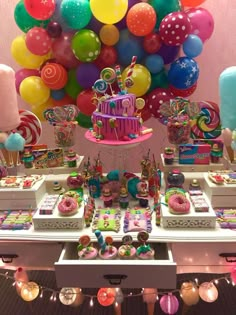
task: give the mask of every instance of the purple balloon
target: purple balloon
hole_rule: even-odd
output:
[[[83,63],[79,65],[76,70],[76,78],[79,85],[85,89],[87,89],[91,88],[96,80],[99,79],[100,75],[100,71],[96,65],[92,63]]]
[[[56,38],[60,37],[61,33],[62,33],[62,29],[61,25],[57,22],[55,21],[51,21],[47,26],[46,30],[47,30],[48,35],[52,38]]]
[[[15,74],[15,84],[17,93],[19,94],[19,90],[21,82],[26,78],[30,76],[40,76],[40,72],[38,70],[34,69],[26,69],[25,68],[18,70]]]
[[[173,62],[177,57],[179,53],[180,49],[180,47],[178,46],[168,46],[163,43],[161,47],[157,53],[163,58],[164,62],[164,64],[169,64]]]
[[[93,31],[97,34],[99,34],[99,32],[101,28],[104,24],[99,21],[93,16],[92,17],[89,23],[86,27],[86,29],[89,29]]]
[[[120,30],[127,28],[126,20],[126,16],[130,8],[134,5],[143,1],[138,0],[129,0],[128,3],[128,9],[124,18],[121,18],[123,19],[114,25]]]

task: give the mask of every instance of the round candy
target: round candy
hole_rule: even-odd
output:
[[[89,236],[88,235],[84,235],[79,238],[79,243],[85,247],[86,247],[90,244],[91,240]]]
[[[114,69],[112,68],[107,68],[109,67],[105,68],[101,71],[100,76],[101,78],[109,84],[111,84],[115,82],[116,78],[116,73]]]
[[[99,80],[96,80],[93,86],[94,90],[97,92],[102,94],[106,92],[107,88],[107,86],[108,86],[106,81],[102,79],[97,79]]]
[[[144,108],[145,104],[145,102],[143,98],[138,98],[137,97],[135,106],[138,110],[142,110]]]
[[[188,15],[183,12],[173,12],[169,14],[162,20],[162,21],[160,25],[159,32],[161,38],[166,45],[173,46],[180,46],[187,38],[191,30],[191,24]]]
[[[44,83],[50,88],[56,90],[63,88],[66,85],[68,78],[67,72],[63,66],[59,64],[55,63],[49,63],[51,64],[46,64],[42,69],[41,73],[41,77]]]
[[[142,231],[138,233],[137,237],[138,241],[142,242],[140,243],[144,243],[149,239],[149,235],[148,232],[144,231]]]
[[[28,110],[20,109],[19,112],[20,117],[20,121],[21,121],[18,127],[16,128],[16,132],[18,132],[25,140],[25,144],[28,145],[33,145],[37,144],[39,140],[42,133],[42,126],[40,121],[36,115],[29,111]]]
[[[213,139],[219,137],[221,134],[221,125],[218,105],[211,101],[199,101],[198,104],[200,108],[200,112],[195,119],[192,120],[191,125],[191,138]]]
[[[122,242],[123,244],[128,245],[132,244],[133,239],[131,235],[125,235],[124,237],[123,235]]]
[[[105,243],[109,245],[111,245],[113,242],[113,238],[110,236],[106,236],[105,239]]]

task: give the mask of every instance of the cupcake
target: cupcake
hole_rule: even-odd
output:
[[[96,230],[95,233],[96,236],[98,240],[98,242],[101,248],[99,251],[99,256],[100,258],[105,260],[110,259],[115,259],[117,256],[117,249],[116,247],[112,245],[113,241],[113,239],[111,236],[107,236],[104,241],[100,230]]]
[[[149,235],[146,231],[141,231],[140,233],[139,231],[137,238],[141,245],[137,248],[136,255],[139,259],[147,260],[155,258],[154,257],[155,253],[154,249],[151,248],[149,244],[146,244],[147,239],[148,241]]]
[[[136,249],[132,244],[133,239],[131,235],[125,235],[122,239],[123,245],[120,246],[118,250],[118,255],[120,259],[134,259],[136,254]]]
[[[90,243],[91,243],[91,240],[89,236],[87,235],[82,235],[79,240],[79,244],[77,248],[78,252],[78,255],[79,259],[87,260],[91,260],[96,258],[98,253],[97,249],[93,247]]]

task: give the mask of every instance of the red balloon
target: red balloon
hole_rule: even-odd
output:
[[[96,106],[93,101],[94,95],[94,91],[93,93],[92,89],[88,89],[83,91],[78,94],[76,102],[79,109],[82,113],[88,116],[91,116],[94,111],[96,110]]]
[[[56,6],[56,1],[54,0],[40,0],[42,1],[36,0],[24,0],[24,3],[26,11],[30,14],[29,15],[38,20],[46,20],[50,18],[53,14],[55,10]]]
[[[103,306],[108,306],[113,304],[115,300],[115,289],[111,288],[100,288],[98,291],[97,296],[98,302]]]
[[[62,106],[72,104],[74,104],[75,106],[76,102],[72,97],[68,96],[70,95],[65,95],[62,99],[58,100],[52,99],[53,105],[56,106]]]
[[[175,95],[173,96],[186,97],[187,97],[193,94],[195,91],[197,87],[197,81],[194,85],[189,88],[185,89],[178,89],[175,87],[171,85],[169,87],[170,91]]]
[[[48,34],[48,33],[44,28],[38,27],[33,27],[27,32],[25,40],[27,48],[28,48],[31,53],[38,55],[44,55],[48,53],[50,51],[51,47],[51,39]]]
[[[66,70],[62,65],[55,63],[48,63],[42,68],[41,73],[41,77],[46,86],[47,86],[51,89],[56,90],[63,88],[66,84],[68,79],[67,71]]]
[[[173,95],[169,89],[159,88],[157,88],[148,94],[148,106],[151,113],[155,118],[161,119],[161,115],[159,111],[160,106],[164,103],[168,101],[172,98],[173,98]]]
[[[143,121],[146,121],[151,118],[152,115],[149,109],[149,100],[148,95],[145,95],[141,98],[143,98],[145,102],[145,106],[144,107],[141,111],[141,117]]]
[[[157,53],[161,46],[161,39],[159,34],[155,33],[152,33],[144,37],[143,42],[143,47],[145,51],[151,54]]]
[[[117,58],[118,58],[117,53],[114,47],[113,46],[109,46],[103,45],[105,46],[102,46],[100,53],[98,57],[95,61],[94,63],[96,64],[99,69],[101,69],[112,66],[112,65],[116,64]]]

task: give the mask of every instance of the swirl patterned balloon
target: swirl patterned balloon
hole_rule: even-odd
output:
[[[93,86],[93,87],[95,91],[102,94],[106,92],[108,86],[106,81],[103,79],[100,79],[96,80]]]
[[[111,84],[115,82],[116,78],[116,73],[114,69],[112,68],[107,68],[109,67],[105,68],[101,71],[100,76],[101,78],[109,84]]]
[[[217,104],[211,101],[199,101],[198,104],[200,108],[200,112],[196,117],[196,118],[192,120],[191,125],[191,138],[196,139],[196,138],[209,139],[214,139],[220,136],[221,134],[221,125],[219,112],[219,108]]]

